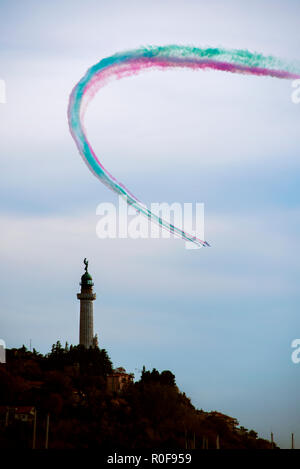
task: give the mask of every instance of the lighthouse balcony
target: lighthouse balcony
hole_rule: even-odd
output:
[[[86,293],[79,293],[77,294],[77,298],[80,300],[85,300],[94,301],[96,298],[96,294],[94,293],[84,292]]]

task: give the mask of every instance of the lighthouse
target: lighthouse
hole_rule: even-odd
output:
[[[93,302],[96,298],[96,294],[93,292],[93,288],[94,284],[91,276],[88,271],[88,262],[86,258],[84,260],[85,268],[85,272],[81,278],[81,292],[77,294],[77,297],[80,301],[80,316],[79,339],[79,344],[84,346],[86,348],[92,347],[96,345],[97,337],[94,338],[93,323]]]

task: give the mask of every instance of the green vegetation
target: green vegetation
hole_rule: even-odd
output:
[[[96,347],[88,350],[80,346],[62,346],[58,341],[52,348],[50,353],[44,356],[35,351],[31,352],[24,347],[6,351],[7,363],[0,365],[0,426],[0,448],[32,447],[33,419],[24,422],[7,415],[6,407],[34,406],[37,410],[36,448],[44,448],[45,430],[46,415],[50,414],[49,448],[104,448],[105,450],[119,448],[166,448],[183,449],[202,448],[204,442],[210,448],[215,448],[218,435],[221,448],[236,449],[271,449],[271,443],[257,437],[257,433],[238,426],[237,420],[217,412],[205,412],[194,407],[188,397],[177,389],[174,375],[169,371],[159,372],[155,369],[148,371],[144,367],[139,381],[125,386],[122,391],[111,393],[107,386],[107,376],[112,373],[112,364],[106,351]]]

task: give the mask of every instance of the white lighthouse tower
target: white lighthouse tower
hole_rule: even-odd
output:
[[[81,292],[77,294],[77,297],[80,301],[80,319],[79,340],[79,344],[84,346],[86,348],[92,347],[96,345],[96,338],[94,338],[93,325],[93,302],[96,298],[96,294],[93,291],[93,281],[91,276],[88,272],[88,262],[86,258],[84,260],[85,268],[85,272],[81,278]]]

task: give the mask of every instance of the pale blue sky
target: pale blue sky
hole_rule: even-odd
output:
[[[181,240],[99,240],[96,236],[96,206],[101,202],[116,202],[116,197],[91,174],[83,163],[69,133],[66,115],[69,93],[88,67],[102,58],[115,52],[148,44],[168,44],[173,43],[244,48],[290,59],[299,59],[299,2],[293,1],[137,1],[0,1],[0,78],[6,80],[7,104],[0,104],[1,174],[0,198],[1,226],[1,293],[0,335],[10,348],[31,343],[40,351],[47,352],[55,340],[77,344],[79,306],[76,295],[83,268],[81,259],[88,257],[97,295],[94,306],[96,331],[115,364],[134,372],[143,367],[173,370],[179,386],[200,409],[221,411],[237,418],[244,427],[256,429],[261,436],[268,437],[272,430],[279,445],[288,446],[292,430],[300,449],[299,365],[291,363],[291,341],[300,337],[299,302],[299,221],[300,205],[299,182],[299,133],[300,107],[291,102],[291,82],[210,72],[153,72],[111,84],[98,94],[88,110],[86,124],[90,139],[106,167],[144,202],[205,202],[205,236],[212,248],[187,252]]]

